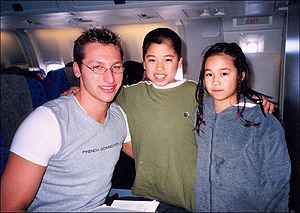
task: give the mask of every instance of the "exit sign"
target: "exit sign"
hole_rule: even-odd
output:
[[[247,17],[237,18],[233,18],[233,26],[237,26],[254,25],[271,25],[272,23],[272,16],[249,16]]]

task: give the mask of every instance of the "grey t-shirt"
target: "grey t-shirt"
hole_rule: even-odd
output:
[[[92,211],[104,203],[104,200],[110,189],[112,175],[122,147],[122,143],[125,139],[127,134],[125,119],[119,107],[115,104],[111,104],[104,124],[100,124],[87,114],[77,103],[73,96],[66,96],[43,104],[52,110],[56,117],[60,126],[62,141],[61,147],[57,154],[53,155],[49,162],[37,194],[35,198],[29,207],[27,211]]]

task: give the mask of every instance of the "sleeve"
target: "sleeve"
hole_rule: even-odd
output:
[[[130,142],[131,140],[131,134],[130,134],[128,122],[126,113],[125,113],[121,107],[119,106],[120,109],[123,115],[125,120],[126,126],[127,135],[124,141],[124,143]]]
[[[268,121],[265,125],[265,130],[263,139],[260,144],[260,155],[262,162],[262,169],[261,173],[263,174],[260,183],[263,187],[261,201],[266,205],[263,211],[272,212],[288,212],[289,190],[290,186],[289,183],[291,172],[291,165],[288,151],[285,139],[284,131],[281,125],[277,119],[273,115],[267,116]]]
[[[120,91],[117,96],[115,101],[119,106],[123,107],[125,104],[125,93],[126,89],[124,85],[120,90]]]
[[[49,160],[53,155],[57,153],[60,148],[61,144],[61,134],[58,122],[55,116],[51,110],[45,107],[41,106],[32,112],[21,124],[17,130],[14,136],[10,150],[12,152],[27,160],[39,165],[43,166],[47,166]]]

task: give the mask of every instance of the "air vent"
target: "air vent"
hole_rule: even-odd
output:
[[[161,16],[157,13],[155,12],[145,12],[147,13],[143,13],[135,14],[136,17],[141,20],[162,20]]]
[[[120,21],[137,21],[136,17],[131,15],[123,15],[117,14],[119,15],[112,15],[112,17],[116,18]]]
[[[209,8],[201,8],[199,9],[183,9],[184,14],[189,18],[193,19],[194,18],[207,17],[211,16],[211,12],[210,12]]]
[[[43,25],[39,22],[37,21],[27,20],[29,19],[25,20],[25,23],[32,25]]]
[[[76,17],[77,18],[73,18],[73,21],[80,23],[89,23],[94,21],[90,19],[88,19],[80,18]]]
[[[69,24],[73,26],[81,26],[81,25],[93,23],[94,21],[90,19],[87,19],[76,17],[71,19],[68,21],[68,25]]]

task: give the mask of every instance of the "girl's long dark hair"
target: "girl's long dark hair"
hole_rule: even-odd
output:
[[[239,46],[235,43],[228,43],[222,42],[224,43],[217,43],[209,47],[205,53],[203,59],[201,69],[198,83],[195,96],[198,103],[198,108],[196,114],[196,124],[195,129],[199,134],[200,125],[204,123],[203,104],[203,99],[205,91],[204,84],[204,72],[206,60],[211,56],[215,55],[219,55],[223,54],[231,56],[234,64],[238,72],[237,89],[237,99],[239,104],[242,98],[244,103],[242,109],[238,104],[237,109],[237,119],[239,119],[244,126],[250,126],[260,124],[244,119],[243,114],[245,107],[246,101],[246,97],[252,100],[253,95],[256,95],[257,99],[256,102],[260,104],[262,103],[262,98],[261,94],[254,91],[249,88],[250,78],[250,73],[249,68],[246,57]],[[243,71],[245,75],[243,80]]]

